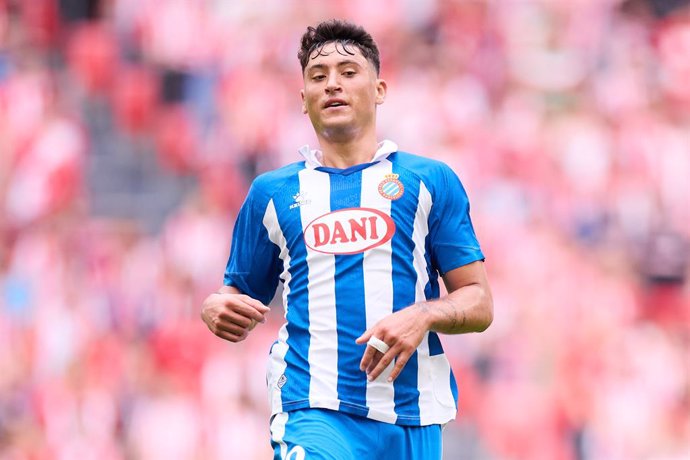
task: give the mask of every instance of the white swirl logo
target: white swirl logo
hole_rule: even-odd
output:
[[[300,446],[296,445],[298,446],[293,446],[287,453],[287,454],[284,458],[284,460],[304,460],[306,456],[305,450]]]

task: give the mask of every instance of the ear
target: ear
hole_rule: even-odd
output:
[[[375,101],[377,105],[379,105],[383,103],[385,99],[387,92],[387,84],[385,80],[381,79],[377,79],[376,84],[376,97]]]
[[[300,90],[300,94],[302,102],[302,110],[303,114],[307,114],[307,110],[306,106],[304,90]]]

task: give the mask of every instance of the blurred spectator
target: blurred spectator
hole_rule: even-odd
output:
[[[381,136],[395,139],[404,149],[443,159],[456,169],[473,198],[473,216],[487,259],[496,304],[495,324],[483,335],[442,338],[460,384],[460,418],[445,429],[446,459],[681,459],[690,458],[690,281],[690,120],[687,109],[690,102],[690,12],[687,1],[635,0],[557,2],[419,1],[352,2],[276,1],[265,3],[179,0],[39,1],[0,3],[0,459],[96,458],[263,459],[272,455],[266,440],[268,403],[264,399],[262,362],[281,324],[280,293],[273,302],[272,318],[241,345],[229,346],[205,331],[197,310],[202,296],[219,284],[229,250],[232,222],[253,177],[274,166],[298,160],[297,147],[314,141],[300,108],[297,40],[305,26],[336,15],[364,23],[384,49],[382,76],[390,81],[390,97],[381,108]],[[436,107],[435,117],[419,117],[421,104]]]

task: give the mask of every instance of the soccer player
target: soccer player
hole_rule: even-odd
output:
[[[256,177],[237,218],[223,286],[204,301],[201,316],[213,334],[232,342],[243,341],[258,322],[263,322],[278,283],[282,281],[285,321],[270,351],[267,379],[272,411],[270,430],[276,460],[441,459],[441,427],[456,416],[458,388],[437,334],[481,332],[492,323],[492,300],[480,249],[470,220],[468,198],[457,176],[443,163],[403,152],[391,141],[376,141],[376,108],[386,100],[387,83],[379,77],[379,52],[371,36],[361,27],[334,19],[306,29],[298,55],[303,72],[302,111],[308,115],[318,139],[320,149],[300,148],[303,160]],[[448,294],[440,298],[439,275],[443,278]]]

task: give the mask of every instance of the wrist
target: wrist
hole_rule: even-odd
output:
[[[417,316],[420,322],[423,326],[425,330],[432,330],[434,321],[433,309],[428,302],[421,302],[414,305],[417,313]]]
[[[442,298],[431,301],[421,302],[419,305],[420,311],[423,312],[420,316],[424,322],[425,330],[444,333],[457,333],[456,329],[458,326],[458,314],[455,305],[447,298]],[[462,314],[462,325],[464,325],[464,311]]]

